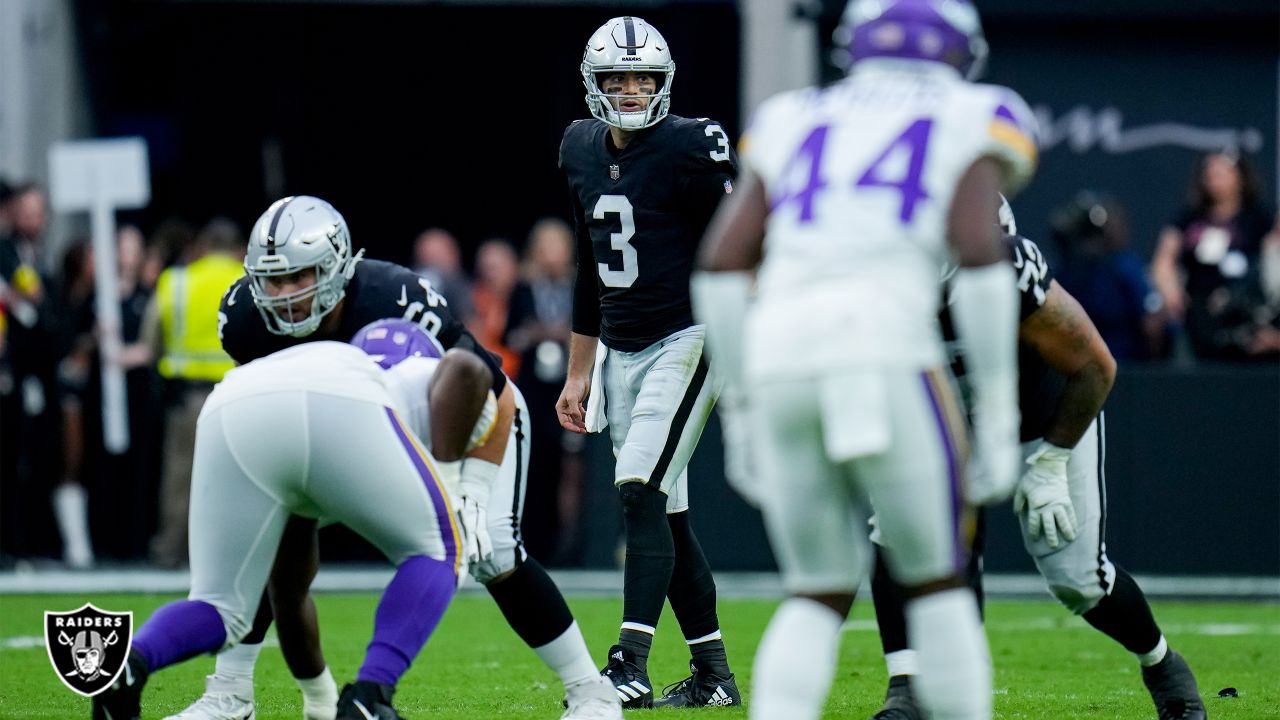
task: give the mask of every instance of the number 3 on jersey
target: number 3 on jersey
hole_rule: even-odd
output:
[[[855,184],[855,189],[895,189],[901,196],[899,218],[903,224],[911,223],[918,202],[929,198],[921,179],[932,121],[926,117],[913,122],[884,149],[860,175]],[[783,170],[779,184],[783,187],[770,204],[773,212],[793,201],[799,205],[799,223],[812,222],[814,197],[829,184],[822,176],[821,164],[830,126],[820,124],[807,135]]]
[[[629,243],[635,232],[633,208],[628,199],[623,195],[600,195],[593,211],[593,219],[602,220],[610,213],[618,214],[620,231],[610,233],[610,248],[621,253],[622,270],[612,270],[609,263],[601,262],[597,263],[599,275],[603,284],[608,287],[630,287],[638,277],[638,255],[635,247]]]

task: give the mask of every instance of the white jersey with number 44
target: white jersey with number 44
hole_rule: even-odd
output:
[[[762,180],[770,206],[764,256],[747,334],[747,373],[753,377],[784,377],[849,366],[936,367],[946,362],[937,322],[940,271],[948,256],[946,238],[947,218],[956,184],[975,160],[988,155],[1006,167],[1006,192],[1020,188],[1031,177],[1036,161],[1034,119],[1022,98],[1007,88],[966,82],[955,70],[941,64],[868,59],[838,84],[786,93],[767,100],[755,114],[742,141],[741,161]]]

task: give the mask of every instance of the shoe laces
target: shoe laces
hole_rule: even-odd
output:
[[[663,697],[665,697],[686,692],[694,685],[695,673],[681,680],[666,686],[663,690]]]

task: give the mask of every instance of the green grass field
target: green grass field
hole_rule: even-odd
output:
[[[1149,719],[1155,716],[1134,660],[1122,649],[1049,601],[997,601],[989,604],[988,628],[996,670],[996,716],[1000,718],[1064,718]],[[555,678],[509,629],[488,597],[473,594],[460,597],[399,687],[395,704],[410,718],[468,719],[487,718],[558,718],[561,691]],[[1197,673],[1211,719],[1280,719],[1280,604],[1157,602],[1154,609],[1171,643],[1185,655]],[[89,701],[68,691],[55,676],[40,640],[44,610],[73,610],[87,600],[108,611],[133,610],[139,623],[170,596],[103,594],[89,598],[69,595],[0,596],[0,718],[18,720],[88,718]],[[878,707],[884,685],[884,669],[868,602],[857,605],[844,637],[839,670],[825,717],[865,719]],[[355,673],[371,631],[375,594],[318,595],[326,655],[340,685]],[[730,655],[748,704],[752,656],[776,602],[755,600],[721,600],[720,615]],[[160,718],[183,707],[203,689],[203,676],[213,670],[212,658],[199,658],[153,675],[144,695],[144,718]],[[300,719],[301,698],[274,645],[265,649],[256,671],[259,720]],[[595,656],[601,658],[615,637],[622,600],[573,598],[570,602]],[[668,612],[649,663],[652,680],[660,686],[685,677],[687,657]],[[707,710],[719,718],[745,718],[744,709]],[[1218,699],[1217,692],[1227,685],[1239,689],[1239,698]],[[653,711],[663,715],[690,711]]]

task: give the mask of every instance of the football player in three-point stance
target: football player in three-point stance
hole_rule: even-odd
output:
[[[231,286],[223,300],[220,318],[224,348],[237,362],[245,363],[280,349],[317,340],[348,340],[367,323],[388,318],[413,321],[446,348],[470,351],[487,367],[501,428],[525,421],[517,415],[513,392],[498,363],[450,313],[447,302],[425,279],[398,265],[363,258],[353,251],[346,222],[331,205],[315,197],[299,196],[277,201],[262,215],[252,231],[246,261],[246,276]],[[483,582],[518,635],[559,675],[567,690],[572,714],[580,700],[593,696],[595,668],[567,604],[544,569],[526,553],[518,531],[523,504],[523,479],[495,490],[502,451],[493,461],[470,458],[457,467],[440,467],[457,501],[465,546],[463,556],[476,579]],[[253,670],[263,637],[272,620],[271,604],[279,611],[277,630],[285,657],[304,694],[304,716],[309,720],[333,719],[336,688],[315,640],[315,607],[307,591],[317,569],[314,520],[293,516],[286,529],[283,546],[293,562],[278,564],[271,582],[272,602],[263,602],[245,643],[220,655],[204,697],[175,717],[184,720],[239,720],[253,715]],[[355,683],[353,689],[375,700],[382,690],[376,683]],[[508,438],[505,430],[485,445],[504,448]]]
[[[637,17],[617,17],[602,25],[588,41],[580,68],[592,119],[576,121],[567,128],[560,149],[560,163],[568,182],[579,250],[568,374],[556,408],[562,426],[579,433],[600,431],[607,423],[616,458],[615,483],[621,499],[625,529],[624,608],[618,643],[611,648],[604,674],[611,678],[625,707],[737,705],[742,701],[728,664],[716,612],[715,585],[708,562],[692,530],[688,514],[687,467],[719,390],[703,356],[703,330],[691,317],[688,283],[697,243],[720,200],[732,190],[737,161],[723,126],[707,118],[689,119],[668,114],[675,66],[665,40],[653,26]],[[646,662],[665,599],[669,599],[691,653],[691,674],[655,702]]]
[[[1145,683],[1155,703],[1160,720],[1203,720],[1206,716],[1193,673],[1184,659],[1168,646],[1135,579],[1107,557],[1104,534],[1106,521],[1103,405],[1115,378],[1115,362],[1094,325],[1074,298],[1055,281],[1039,248],[1031,240],[1018,236],[1013,213],[1005,201],[999,218],[1010,258],[1018,272],[1020,299],[1019,356],[1019,395],[1022,448],[1026,466],[1015,495],[1014,509],[1023,528],[1024,544],[1059,602],[1137,656]],[[922,717],[911,692],[910,677],[916,673],[916,655],[909,647],[900,591],[878,556],[872,589],[890,680],[885,702],[874,720],[917,720]],[[945,306],[941,324],[951,352],[953,373],[965,383],[964,343],[957,341]],[[981,524],[968,572],[980,592]]]
[[[138,720],[142,693],[150,674],[200,654],[234,647],[248,633],[291,517],[328,518],[348,526],[381,550],[397,569],[383,593],[358,682],[344,690],[336,715],[345,718],[399,718],[391,704],[391,693],[441,619],[455,591],[464,549],[451,500],[432,461],[401,420],[408,410],[394,398],[383,370],[363,351],[345,343],[315,342],[279,351],[229,371],[204,404],[196,428],[190,520],[192,587],[188,598],[170,603],[153,613],[134,636],[125,672],[93,702],[93,720]],[[476,417],[489,396],[488,368],[476,356],[460,351],[441,363],[438,395],[463,399],[454,405]],[[475,439],[472,423],[436,423],[436,446],[455,458]],[[496,411],[484,419],[492,426]]]
[[[760,505],[789,593],[765,632],[754,666],[751,718],[819,718],[835,671],[840,629],[872,558],[865,521],[874,506],[890,569],[907,590],[911,638],[920,655],[920,699],[937,718],[987,720],[992,714],[991,664],[974,594],[965,578],[972,514],[968,506],[1008,498],[1018,477],[1015,333],[1017,322],[1015,279],[994,223],[999,189],[1016,190],[1032,175],[1036,156],[1033,115],[1012,90],[967,82],[964,76],[986,52],[976,11],[964,0],[853,0],[842,21],[852,64],[847,78],[830,86],[783,93],[759,107],[742,142],[744,177],[709,229],[693,288],[698,318],[706,320],[711,357],[725,371],[727,391],[743,392],[752,463],[728,463],[756,471],[730,478]],[[953,316],[969,351],[975,408],[973,464],[967,477],[968,431],[946,375],[946,350],[937,326],[939,277],[950,245],[958,261]]]

